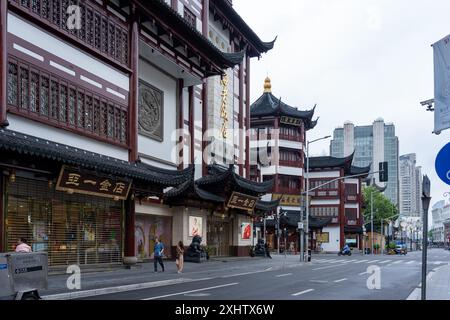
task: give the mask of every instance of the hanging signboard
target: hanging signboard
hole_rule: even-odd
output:
[[[255,206],[258,199],[258,198],[250,196],[236,192],[233,192],[228,202],[228,207],[233,208],[249,211],[253,211]]]
[[[64,191],[71,193],[77,193],[109,198],[116,200],[126,200],[132,184],[132,181],[126,179],[107,176],[100,176],[93,173],[81,171],[80,169],[63,166],[62,167],[55,190]]]
[[[306,196],[296,195],[276,194],[272,194],[272,201],[278,200],[281,198],[280,202],[280,206],[299,206],[304,207],[306,202]]]

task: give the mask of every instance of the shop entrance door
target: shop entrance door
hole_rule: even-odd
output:
[[[230,222],[226,219],[214,217],[208,222],[208,230],[207,239],[208,245],[211,249],[210,255],[214,256],[230,256]]]

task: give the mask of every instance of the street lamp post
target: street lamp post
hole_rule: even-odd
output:
[[[422,274],[421,299],[426,301],[426,284],[427,262],[427,258],[428,236],[428,211],[431,200],[430,191],[431,193],[430,181],[428,177],[424,175],[423,182],[423,193],[421,198],[423,207],[423,237],[422,242],[423,240],[422,261]]]
[[[373,210],[373,190],[371,193],[371,254],[374,255],[374,230],[373,221],[374,217]]]
[[[307,141],[306,152],[306,174],[305,172],[306,178],[306,196],[305,203],[306,219],[306,223],[304,227],[305,232],[306,236],[306,246],[305,244],[306,250],[306,254],[308,253],[309,247],[309,145],[312,143],[330,138],[332,136],[327,136],[311,141]],[[305,250],[301,247],[301,255],[305,255]],[[305,260],[308,261],[308,259]]]

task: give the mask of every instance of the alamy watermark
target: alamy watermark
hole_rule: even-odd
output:
[[[66,285],[69,290],[80,290],[81,288],[81,270],[79,266],[77,265],[69,265],[67,268],[66,272],[67,274],[71,274],[68,278],[66,282]]]
[[[70,5],[67,9],[66,13],[68,14],[67,20],[66,23],[68,29],[71,30],[80,30],[82,26],[81,19],[81,11],[80,6],[76,5]]]
[[[372,265],[367,268],[367,274],[371,274],[370,275],[366,282],[366,285],[369,290],[381,290],[381,270],[380,266]]]

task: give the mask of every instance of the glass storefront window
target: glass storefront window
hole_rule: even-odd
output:
[[[7,183],[6,210],[5,222],[7,250],[14,251],[18,238],[22,237],[26,238],[33,251],[47,251],[49,255],[49,265],[120,263],[122,256],[122,237],[123,203],[104,198],[85,195],[70,194],[57,191],[45,180],[36,180],[18,177],[14,183]]]

